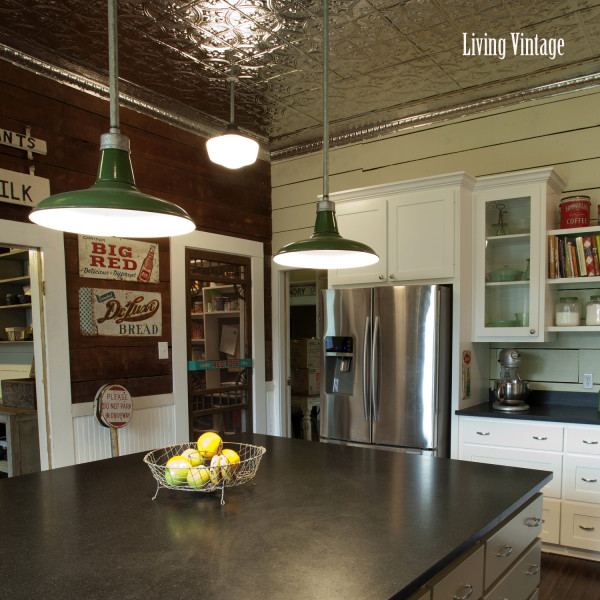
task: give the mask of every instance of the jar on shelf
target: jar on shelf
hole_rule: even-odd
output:
[[[557,326],[576,326],[580,325],[580,308],[578,299],[575,297],[561,297],[556,305],[556,312],[555,321]]]
[[[590,299],[586,306],[586,325],[596,326],[600,326],[600,295],[593,295]]]

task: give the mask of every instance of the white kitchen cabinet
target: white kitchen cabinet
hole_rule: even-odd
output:
[[[545,341],[547,327],[551,325],[550,308],[546,308],[546,232],[550,224],[554,224],[554,215],[564,183],[551,168],[478,178],[475,186],[474,197],[473,279],[473,341]]]
[[[594,426],[507,419],[469,417],[459,416],[459,459],[553,471],[553,480],[544,487],[543,519],[541,536],[544,543],[566,546],[583,552],[582,556],[600,561],[600,476],[600,426]]]
[[[342,236],[369,244],[381,258],[375,265],[356,269],[334,270],[329,271],[329,285],[393,283],[406,281],[450,279],[455,276],[455,237],[458,207],[462,198],[470,194],[475,180],[464,172],[352,190],[330,194],[330,199],[335,201],[339,232]]]

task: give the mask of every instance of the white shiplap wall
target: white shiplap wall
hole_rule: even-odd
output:
[[[405,131],[395,135],[331,150],[329,159],[330,191],[333,192],[455,172],[464,171],[476,177],[552,166],[566,183],[564,194],[581,193],[591,196],[593,217],[600,199],[600,87],[582,91],[562,94],[501,109],[496,109],[430,126]],[[273,249],[310,235],[314,224],[315,202],[322,189],[322,154],[317,154],[283,160],[272,164]],[[533,388],[572,391],[582,391],[581,378],[583,372],[594,374],[595,392],[600,388],[600,336],[592,334],[561,334],[552,342],[519,346],[523,354],[523,376],[537,382]],[[490,345],[490,379],[497,377],[497,354],[502,345]]]

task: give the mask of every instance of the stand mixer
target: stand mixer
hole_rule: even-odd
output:
[[[521,353],[515,349],[505,349],[500,352],[498,361],[501,366],[499,379],[495,380],[494,388],[494,392],[496,399],[492,405],[492,409],[507,411],[524,411],[529,409],[529,405],[525,404],[525,400],[529,394],[529,382],[521,379],[517,371],[518,368],[521,364]]]

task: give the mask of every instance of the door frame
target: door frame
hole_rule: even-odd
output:
[[[7,246],[41,250],[41,272],[32,264],[32,322],[34,334],[34,346],[35,368],[39,440],[41,468],[45,470],[74,464],[75,456],[72,416],[67,307],[67,298],[64,241],[63,233],[29,223],[0,219],[0,241]]]
[[[184,443],[189,441],[189,424],[187,358],[186,279],[185,248],[213,252],[250,257],[251,265],[251,306],[253,374],[252,381],[253,408],[252,413],[253,432],[258,433],[267,433],[267,406],[265,378],[264,281],[264,252],[262,243],[244,239],[198,231],[186,235],[170,238],[172,351],[173,390],[175,413],[175,443]]]

